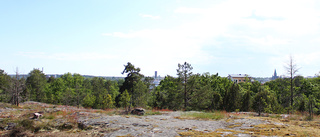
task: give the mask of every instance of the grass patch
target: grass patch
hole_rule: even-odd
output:
[[[281,118],[281,115],[279,114],[273,114],[275,115],[271,115],[268,117],[275,118]]]
[[[19,108],[19,106],[14,105],[7,103],[0,102],[0,108]]]
[[[0,129],[2,130],[6,127],[8,123],[14,123],[16,122],[11,119],[7,118],[2,118],[4,119],[0,119]]]
[[[158,111],[146,111],[145,115],[161,115],[162,113]]]
[[[46,119],[55,119],[55,116],[51,114],[51,115],[43,117]]]
[[[217,120],[225,118],[225,114],[223,112],[219,111],[214,111],[216,112],[186,112],[181,114],[181,117],[184,118],[198,119],[211,120]]]

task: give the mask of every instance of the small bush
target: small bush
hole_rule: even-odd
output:
[[[25,119],[23,120],[18,122],[18,125],[21,126],[27,130],[29,130],[34,131],[35,127],[34,129],[34,121],[33,120]]]
[[[65,123],[59,126],[58,127],[59,130],[68,130],[73,128],[73,124],[68,122],[69,123]]]
[[[9,132],[8,136],[11,137],[17,137],[26,136],[25,129],[22,127],[15,127],[14,129]]]

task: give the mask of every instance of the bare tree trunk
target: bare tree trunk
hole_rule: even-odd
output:
[[[13,82],[13,84],[11,92],[12,92],[11,102],[14,106],[15,105],[19,106],[19,100],[21,91],[22,93],[23,84],[21,83],[20,82],[18,68],[16,70],[16,75],[15,80],[14,78],[12,84]]]
[[[291,74],[291,80],[290,89],[291,95],[290,100],[291,98],[291,102],[290,106],[293,107],[293,78]]]
[[[291,95],[290,100],[291,98],[290,102],[291,100],[290,104],[291,103],[290,105],[292,108],[293,104],[293,74],[294,76],[293,71],[293,61],[291,56],[290,59],[290,89]]]
[[[294,93],[294,82],[293,84],[294,77],[298,71],[299,69],[295,63],[292,56],[290,56],[290,58],[289,62],[285,67],[287,71],[287,72],[290,76],[290,108],[293,113],[293,103],[294,99],[293,101]]]
[[[183,77],[185,77],[184,82],[184,94],[185,102],[185,106],[184,107],[186,111],[188,105],[187,101],[188,103],[187,94],[187,77],[185,72],[185,76]]]

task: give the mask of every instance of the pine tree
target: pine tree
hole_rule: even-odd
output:
[[[128,113],[130,110],[129,111],[130,107],[130,101],[131,97],[126,89],[121,95],[120,98],[120,105],[125,108],[125,109]]]
[[[190,77],[192,76],[192,72],[191,72],[193,68],[190,63],[184,62],[184,64],[180,64],[180,62],[178,65],[177,74],[182,81],[183,88],[184,102],[184,109],[186,110],[189,105],[190,95],[190,89],[188,89],[188,85],[187,87]]]

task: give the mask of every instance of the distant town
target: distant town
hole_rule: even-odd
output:
[[[285,78],[288,76],[284,75],[278,75],[276,70],[275,68],[273,75],[272,75],[269,77],[255,77],[248,74],[228,74],[228,76],[226,76],[234,82],[237,83],[246,82],[245,80],[246,76],[250,81],[258,81],[263,84],[263,83],[280,78]],[[81,75],[85,78],[90,78],[99,77],[103,78],[107,80],[124,80],[125,78],[125,77],[107,76],[99,76],[85,75]],[[155,75],[151,76],[148,76],[154,78],[154,82],[152,83],[156,86],[159,85],[161,80],[165,78],[160,76],[157,71],[155,71]],[[63,74],[46,74],[46,77],[49,78],[51,77],[56,78],[63,76]],[[20,74],[19,77],[22,78],[26,78],[30,75],[26,74]],[[313,78],[318,76],[306,76],[303,78]],[[9,74],[9,76],[13,77],[17,76],[14,74]]]

